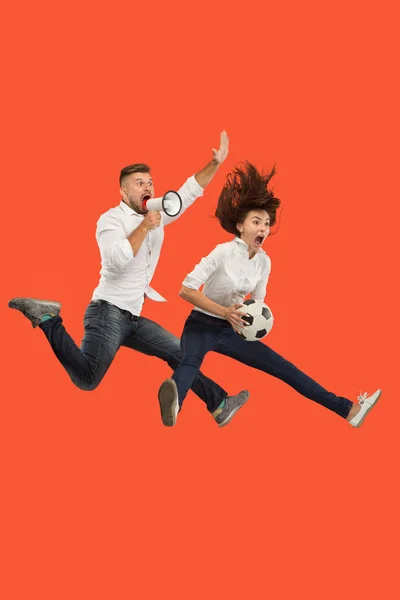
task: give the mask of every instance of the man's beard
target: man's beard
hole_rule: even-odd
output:
[[[135,204],[128,196],[129,205],[132,210],[138,214],[143,215],[147,214],[148,210],[144,208],[140,202],[139,200],[139,204]]]

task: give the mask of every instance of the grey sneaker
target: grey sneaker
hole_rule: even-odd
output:
[[[226,401],[224,408],[215,410],[213,414],[215,420],[220,427],[222,427],[229,423],[238,410],[245,404],[249,397],[250,393],[246,390],[242,390],[240,393],[235,396],[227,396]],[[214,414],[218,411],[218,414]]]
[[[41,321],[41,317],[45,315],[49,315],[52,317],[58,316],[60,312],[61,304],[58,302],[46,300],[40,300],[32,298],[13,298],[8,303],[8,307],[18,310],[31,321],[33,328],[37,327]]]
[[[166,426],[173,426],[176,424],[177,416],[179,409],[178,390],[175,381],[171,379],[166,379],[161,385],[159,389],[158,396],[160,406],[162,422]]]

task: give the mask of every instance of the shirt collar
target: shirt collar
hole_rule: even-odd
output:
[[[137,213],[131,208],[122,200],[121,201],[119,206],[126,214],[139,217],[140,216],[144,216]]]
[[[245,251],[248,255],[248,249],[249,247],[247,243],[240,238],[236,236],[235,237],[233,241],[235,242],[240,246],[242,251]],[[255,258],[257,255],[258,254],[262,253],[265,254],[265,251],[261,248],[259,248],[253,258]]]
[[[245,242],[240,238],[236,236],[235,235],[234,241],[238,244],[240,245],[247,250],[248,248],[248,246],[246,242]]]

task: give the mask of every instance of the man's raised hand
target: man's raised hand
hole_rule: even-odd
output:
[[[229,150],[229,138],[225,130],[221,132],[220,139],[220,144],[218,150],[213,148],[213,158],[212,162],[217,165],[222,164],[226,158],[228,154]]]

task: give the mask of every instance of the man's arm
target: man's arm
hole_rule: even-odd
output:
[[[229,139],[226,131],[222,131],[220,137],[220,145],[218,150],[213,148],[213,157],[212,161],[205,166],[202,170],[195,174],[195,178],[198,184],[204,189],[211,181],[215,175],[219,167],[226,158],[229,151]]]
[[[115,216],[106,214],[101,216],[97,224],[96,237],[102,258],[106,260],[114,269],[123,269],[137,254],[148,232],[158,226],[161,220],[160,212],[156,211],[150,211],[134,231],[127,237],[121,222]]]
[[[149,211],[143,220],[137,228],[132,232],[128,238],[130,244],[133,252],[133,256],[136,256],[148,232],[158,227],[161,221],[161,216],[159,211]]]
[[[203,194],[203,190],[210,182],[216,173],[220,165],[225,159],[228,153],[229,147],[229,139],[226,132],[222,131],[220,138],[220,146],[218,150],[213,149],[213,160],[205,166],[201,171],[190,177],[178,191],[182,201],[182,210],[178,215],[171,217],[163,212],[162,215],[163,224],[167,225],[175,221],[182,216],[186,210],[197,198]]]

